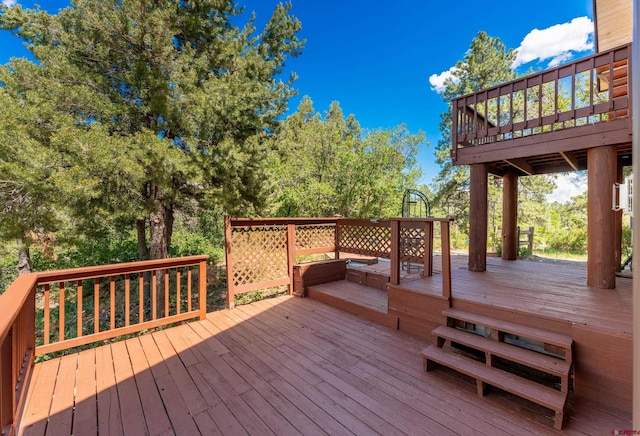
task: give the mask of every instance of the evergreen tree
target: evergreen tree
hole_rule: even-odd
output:
[[[29,234],[29,227],[44,227],[38,221],[21,219],[25,210],[42,211],[42,207],[65,211],[61,214],[88,233],[116,222],[137,227],[140,259],[168,257],[175,214],[192,199],[203,205],[222,205],[228,212],[255,214],[266,205],[265,185],[269,135],[277,128],[277,120],[286,108],[287,100],[294,95],[294,74],[285,82],[279,79],[288,57],[299,55],[304,43],[296,35],[302,25],[290,14],[291,4],[279,4],[261,33],[256,31],[253,16],[245,26],[238,29],[236,16],[242,12],[232,0],[77,0],[54,16],[39,9],[0,6],[0,27],[23,39],[38,63],[15,59],[2,69],[1,87],[12,104],[36,115],[26,126],[14,147],[23,147],[21,154],[1,156],[13,176],[4,186],[19,186],[29,192],[29,201],[0,212],[9,223],[0,228],[5,238]],[[30,147],[35,147],[34,155],[46,160],[44,173],[29,175],[29,161],[22,158]],[[15,118],[1,120],[6,131],[16,126]],[[159,301],[163,302],[162,276],[159,280]],[[41,192],[47,199],[34,205]]]
[[[228,211],[252,214],[264,207],[266,198],[263,186],[268,135],[276,128],[278,117],[285,111],[287,99],[294,95],[292,75],[286,83],[278,79],[288,57],[298,55],[303,45],[296,35],[301,26],[298,20],[289,14],[291,5],[278,5],[264,29],[257,34],[253,17],[242,29],[233,25],[240,11],[233,1],[117,0],[77,0],[54,16],[38,9],[0,8],[0,26],[23,39],[37,60],[37,64],[15,59],[3,69],[2,86],[17,105],[28,106],[46,102],[51,110],[42,121],[46,124],[61,116],[70,118],[62,130],[51,130],[51,135],[67,157],[67,164],[57,167],[69,177],[76,176],[75,185],[98,183],[98,189],[75,197],[78,201],[65,205],[86,223],[96,216],[119,215],[126,221],[137,224],[140,258],[163,258],[168,255],[175,213],[187,199],[213,204],[223,204]],[[42,148],[51,147],[46,141],[38,143]]]
[[[407,187],[414,187],[420,174],[416,167],[417,146],[424,141],[424,134],[411,135],[403,125],[393,129],[362,132],[353,114],[345,117],[338,102],[333,102],[323,116],[313,110],[313,102],[305,96],[298,107],[298,111],[287,118],[276,138],[278,153],[272,157],[271,164],[277,185],[277,216],[331,216],[335,214],[351,217],[381,217],[396,216],[400,214],[402,194]]]
[[[469,166],[454,166],[450,157],[450,152],[452,145],[452,117],[451,99],[478,91],[514,79],[517,75],[511,68],[516,55],[514,49],[508,49],[498,38],[489,36],[481,31],[472,41],[470,48],[462,59],[457,62],[451,77],[445,81],[445,89],[441,95],[448,105],[448,110],[441,115],[440,130],[442,138],[438,143],[435,152],[436,160],[441,168],[435,180],[436,201],[441,209],[454,218],[464,230],[468,227],[469,183]]]

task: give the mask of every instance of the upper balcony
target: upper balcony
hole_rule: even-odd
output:
[[[583,59],[452,100],[453,114],[451,157],[455,165],[489,164],[491,172],[501,174],[509,168],[515,168],[522,174],[528,175],[580,170],[586,169],[586,149],[606,145],[617,145],[619,158],[630,160],[631,152],[630,94],[631,45],[625,45]]]

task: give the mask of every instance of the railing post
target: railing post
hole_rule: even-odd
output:
[[[234,306],[235,291],[234,280],[234,276],[232,250],[232,235],[231,218],[229,215],[225,215],[224,223],[225,233],[226,268],[227,276],[227,308],[231,310]]]
[[[294,279],[293,268],[296,261],[296,235],[295,224],[289,223],[287,226],[287,236],[286,240],[287,248],[287,268],[289,281],[288,290],[288,295],[292,295],[293,291],[294,283]]]
[[[206,319],[207,307],[207,281],[206,260],[201,260],[199,263],[199,283],[198,281],[199,289],[199,319],[202,320]],[[180,305],[180,301],[177,302],[178,306]]]
[[[340,230],[339,219],[336,219],[336,221],[334,229],[334,236],[335,242],[334,240],[335,252],[334,257],[335,259],[339,259],[340,246]]]
[[[397,286],[400,282],[400,221],[396,219],[392,219],[390,222],[391,236],[391,254],[390,269],[391,267],[390,276],[390,283]]]
[[[441,230],[442,274],[442,289],[443,295],[449,302],[449,307],[451,304],[451,291],[452,293],[451,275],[450,230],[450,221],[441,221]]]
[[[434,229],[432,221],[425,221],[424,238],[424,249],[423,260],[424,264],[423,277],[431,277],[433,274],[433,246],[434,248],[433,239]]]

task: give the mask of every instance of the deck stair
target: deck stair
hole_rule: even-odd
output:
[[[440,326],[432,331],[436,343],[422,351],[426,372],[437,364],[449,367],[476,380],[478,395],[485,396],[487,386],[493,386],[540,405],[555,412],[555,429],[562,429],[572,370],[573,340],[568,336],[557,333],[454,309],[448,309],[442,312],[447,319],[447,326]],[[561,380],[559,390],[531,378],[525,377],[520,374],[496,367],[497,358],[509,364],[515,364]],[[556,350],[558,355],[552,355],[530,350],[503,340],[507,334],[539,342]],[[455,327],[461,323],[483,328],[484,336]],[[474,351],[474,353],[459,352],[460,348]],[[473,357],[479,357],[482,361]]]

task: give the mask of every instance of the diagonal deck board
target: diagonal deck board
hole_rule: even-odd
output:
[[[503,395],[492,395],[478,402],[474,387],[455,373],[439,369],[445,377],[431,377],[424,373],[419,352],[426,346],[426,342],[309,299],[282,297],[208,314],[207,319],[37,364],[29,388],[29,394],[22,420],[24,434],[48,432],[86,434],[97,433],[110,434],[147,432],[151,434],[386,434],[556,434],[549,424],[551,417],[530,406],[511,402]],[[631,428],[628,417],[619,417],[586,404],[575,403],[564,434],[602,434],[614,428]],[[87,410],[97,411],[97,418],[91,421]]]

